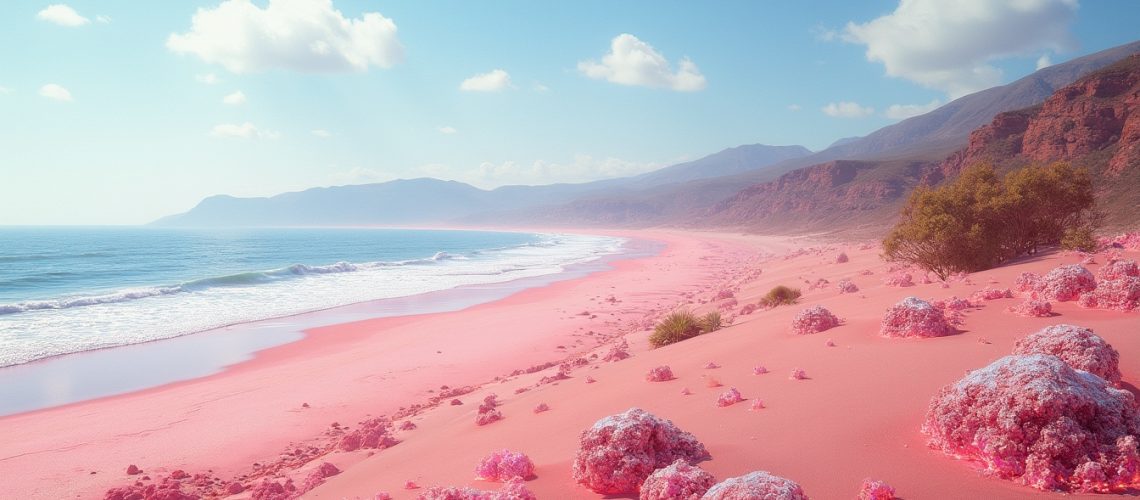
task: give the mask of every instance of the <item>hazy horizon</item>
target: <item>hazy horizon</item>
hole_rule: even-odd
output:
[[[432,4],[318,0],[207,0],[175,4],[88,1],[28,2],[9,7],[0,24],[0,41],[15,49],[0,57],[0,109],[4,114],[0,159],[7,181],[0,184],[0,225],[136,225],[187,210],[210,195],[265,196],[317,187],[428,177],[464,182],[480,188],[582,182],[639,174],[743,144],[802,145],[817,152],[840,138],[860,136],[978,90],[1013,81],[1043,67],[1134,40],[1140,4],[1080,3],[1076,0],[1037,0],[1008,5],[981,1],[951,4],[929,0],[783,5],[737,2],[714,4],[619,4],[596,2],[541,6],[522,2]]]

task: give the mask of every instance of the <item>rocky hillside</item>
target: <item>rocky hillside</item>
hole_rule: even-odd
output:
[[[917,159],[880,161],[833,161],[786,173],[774,181],[752,185],[717,205],[699,219],[723,225],[757,229],[771,227],[794,226],[809,230],[821,230],[843,224],[870,226],[890,224],[906,195],[920,183],[936,184],[959,173],[966,166],[987,161],[1006,171],[1037,162],[1068,161],[1089,167],[1097,181],[1100,206],[1107,213],[1109,225],[1134,225],[1140,208],[1140,55],[1132,55],[1054,92],[1041,105],[997,114],[990,123],[970,133],[968,145],[940,162]]]

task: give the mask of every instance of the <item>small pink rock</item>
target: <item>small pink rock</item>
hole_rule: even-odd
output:
[[[545,403],[539,403],[533,410],[534,413],[540,413],[545,412],[550,410],[550,407]]]
[[[459,399],[455,398],[457,399],[452,399],[449,404],[453,406],[463,405],[463,402]]]
[[[419,489],[420,487],[416,482],[411,480],[407,480],[404,485],[404,489],[409,490]]]
[[[790,378],[794,380],[802,380],[807,379],[806,371],[801,368],[794,368],[791,373]]]
[[[132,464],[131,463],[126,470],[126,474],[129,475],[136,475],[141,473],[142,472],[136,465]]]
[[[715,369],[720,368],[720,365],[719,365],[712,361],[710,361],[704,365],[705,370],[706,369]]]
[[[734,500],[751,499],[794,500],[809,500],[800,485],[788,479],[773,475],[765,471],[756,471],[745,475],[727,479],[711,487],[701,499],[708,500]]]
[[[662,365],[651,369],[646,375],[646,380],[650,382],[660,382],[672,380],[675,378],[670,367],[666,365]]]
[[[881,481],[868,478],[863,480],[859,493],[858,500],[895,500],[895,489],[886,483]]]
[[[225,489],[226,493],[230,495],[236,495],[242,493],[245,489],[241,482],[233,481],[228,483]]]
[[[753,399],[752,403],[749,410],[756,411],[766,408],[763,400],[759,399]]]
[[[818,333],[838,326],[840,323],[839,319],[827,309],[817,305],[803,310],[797,314],[792,323],[792,330],[794,334],[801,335]]]
[[[526,479],[534,476],[535,468],[533,462],[525,453],[503,449],[491,453],[482,459],[475,469],[476,477],[483,480],[503,482],[516,477]]]
[[[716,405],[719,407],[727,407],[744,400],[740,392],[734,387],[730,387],[730,389],[719,396]]]
[[[754,375],[760,375],[769,373],[769,370],[764,366],[762,365],[758,365],[754,367],[753,371]]]
[[[597,381],[591,376],[586,376],[585,381],[585,383],[590,384],[594,383]]]
[[[828,339],[825,344],[828,347],[835,347],[836,345],[834,341],[830,339]]]
[[[692,393],[690,389],[686,387],[681,390],[681,394],[684,395],[691,395]]]
[[[406,431],[417,429],[417,425],[410,420],[406,420],[401,423],[399,429]]]
[[[170,474],[170,478],[176,480],[180,480],[188,478],[190,476],[184,471],[180,469],[174,471]]]

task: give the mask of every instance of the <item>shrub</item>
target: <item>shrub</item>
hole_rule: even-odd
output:
[[[1052,315],[1052,307],[1050,302],[1034,299],[1029,299],[1015,306],[1011,306],[1008,311],[1022,316],[1031,317],[1048,317]]]
[[[849,258],[845,252],[840,252],[836,257],[836,263],[847,263],[849,260]]]
[[[977,302],[1001,299],[1006,298],[1011,298],[1014,296],[1012,290],[1008,289],[1002,289],[987,287],[976,292],[971,297]]]
[[[1137,262],[1133,260],[1118,259],[1111,261],[1100,268],[1097,277],[1102,280],[1114,280],[1126,277],[1140,277],[1140,268],[1138,268]]]
[[[793,333],[798,335],[818,333],[840,325],[839,319],[829,311],[821,306],[817,305],[802,311],[795,316],[792,323],[792,329]]]
[[[841,295],[842,294],[846,294],[858,292],[859,288],[852,281],[848,279],[844,279],[837,282],[837,287]]]
[[[730,387],[730,389],[719,396],[716,405],[719,407],[727,407],[744,400],[740,392],[734,387]]]
[[[775,307],[781,305],[790,305],[795,303],[802,294],[800,290],[795,288],[780,285],[773,288],[759,301],[759,305],[766,308]]]
[[[579,447],[572,465],[574,480],[595,492],[605,495],[619,495],[637,492],[640,487],[655,470],[665,467],[679,459],[691,463],[711,458],[706,449],[693,435],[679,429],[670,421],[658,417],[638,408],[631,408],[625,412],[600,419],[581,434]]]
[[[535,475],[534,464],[526,454],[503,449],[491,453],[482,459],[475,469],[476,478],[489,481],[504,482],[516,477],[526,479]]]
[[[1060,266],[1047,273],[1037,284],[1036,291],[1043,299],[1060,302],[1077,300],[1082,293],[1091,291],[1098,286],[1092,273],[1082,266],[1074,264]]]
[[[1080,295],[1079,303],[1082,307],[1131,311],[1140,307],[1140,277],[1124,277],[1119,279],[1100,281],[1095,290],[1084,292]]]
[[[953,332],[953,329],[946,319],[944,312],[925,301],[914,297],[907,297],[889,309],[882,319],[881,324],[881,334],[888,337],[935,337],[947,335]]]
[[[773,475],[765,471],[756,471],[742,476],[727,479],[711,487],[702,498],[708,500],[727,500],[750,499],[779,500],[809,500],[800,485],[788,479]]]
[[[1060,324],[1047,327],[1018,340],[1015,344],[1013,354],[1044,354],[1056,356],[1074,369],[1086,371],[1102,378],[1115,385],[1119,384],[1121,377],[1118,352],[1102,338],[1096,335],[1091,329],[1065,324]]]
[[[881,481],[868,478],[863,480],[857,500],[895,500],[895,489],[886,483]]]
[[[920,187],[913,192],[903,208],[900,221],[883,241],[884,256],[889,260],[913,263],[933,272],[943,279],[956,272],[972,272],[987,269],[1024,254],[1036,253],[1040,246],[1062,244],[1086,249],[1090,242],[1095,246],[1092,236],[1102,217],[1093,211],[1094,199],[1091,179],[1087,170],[1061,163],[1045,166],[1029,166],[999,179],[992,166],[976,165],[966,169],[957,179],[939,188]]]
[[[896,287],[907,287],[914,286],[913,278],[911,274],[904,271],[897,271],[884,278],[884,282],[887,286]]]
[[[673,311],[654,326],[654,331],[649,337],[650,344],[655,348],[686,340],[702,333],[701,321],[690,311],[686,310]]]
[[[984,368],[973,371],[960,380],[940,390],[931,402],[921,430],[930,437],[930,444],[948,455],[980,463],[989,474],[1040,489],[1101,492],[1120,491],[1140,486],[1140,454],[1137,447],[1137,436],[1140,432],[1140,418],[1133,396],[1128,392],[1112,388],[1104,379],[1072,368],[1055,355],[1007,355]]]
[[[684,460],[678,459],[668,466],[657,470],[650,475],[640,487],[639,500],[699,500],[716,481],[713,475],[695,466],[691,465]]]
[[[707,313],[698,320],[698,323],[701,333],[709,333],[720,329],[723,325],[722,314],[718,311],[714,310]]]

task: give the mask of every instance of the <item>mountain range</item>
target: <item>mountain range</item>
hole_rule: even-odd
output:
[[[1140,168],[1140,115],[1134,113],[1140,93],[1128,85],[1140,50],[1138,41],[1042,69],[1015,82],[964,96],[923,115],[912,117],[858,138],[843,138],[822,151],[812,152],[801,146],[744,145],[636,176],[577,184],[502,187],[488,191],[458,182],[424,178],[373,184],[317,188],[265,198],[209,197],[185,213],[169,216],[153,223],[165,226],[345,225],[472,225],[637,226],[675,225],[813,231],[837,227],[878,229],[891,222],[906,194],[920,183],[939,183],[974,161],[990,161],[1013,169],[1033,161],[1070,160],[1092,162],[1098,179],[1116,176],[1130,179]],[[1116,212],[1138,213],[1131,193],[1106,181],[1100,191]],[[1120,217],[1110,212],[1110,220],[1119,222]]]

